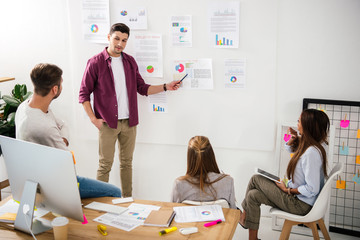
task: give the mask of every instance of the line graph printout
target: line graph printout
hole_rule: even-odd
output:
[[[111,16],[112,24],[117,23],[123,23],[127,25],[130,29],[131,30],[147,30],[147,12],[145,7],[141,6],[127,6],[123,4],[113,4],[111,7],[110,12],[111,10]]]
[[[238,48],[239,42],[239,22],[240,6],[240,2],[236,1],[228,2],[220,1],[218,2],[212,2],[208,7],[208,18],[210,46],[218,48]]]

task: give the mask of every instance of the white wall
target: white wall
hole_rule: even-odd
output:
[[[0,20],[3,24],[2,31],[0,35],[0,77],[15,77],[15,81],[6,82],[0,84],[0,90],[3,95],[9,95],[15,84],[27,84],[28,90],[33,91],[33,89],[29,75],[32,68],[38,63],[43,62],[47,62],[55,64],[61,67],[64,71],[63,76],[64,79],[69,79],[70,71],[69,59],[70,60],[69,42],[68,11],[66,1],[50,0],[39,0],[33,1],[16,0],[12,1],[0,1]],[[72,91],[65,90],[61,98],[52,104],[55,111],[60,114],[64,120],[73,125],[73,100]],[[7,176],[3,159],[0,156],[0,181],[6,179]],[[71,81],[64,81],[64,89],[71,89]]]
[[[242,0],[241,5],[241,14],[240,21],[243,27],[240,33],[244,40],[251,31],[251,25],[246,25],[251,19],[257,27],[262,25],[259,15],[274,14],[274,27],[268,34],[276,37],[276,43],[267,50],[274,53],[274,62],[271,66],[274,77],[275,105],[271,114],[275,116],[274,133],[278,122],[295,122],[301,111],[303,97],[360,101],[360,86],[359,75],[360,55],[360,2],[355,0],[286,1],[282,0]],[[79,175],[95,177],[97,166],[97,141],[87,136],[96,134],[96,130],[84,115],[82,108],[77,102],[77,93],[87,59],[102,50],[104,45],[92,44],[81,41],[81,1],[41,0],[28,1],[22,0],[0,2],[0,19],[3,24],[0,39],[0,76],[16,76],[16,83],[26,83],[30,88],[29,72],[37,62],[49,62],[57,64],[64,70],[64,88],[62,96],[52,104],[53,109],[58,115],[68,122],[72,130],[71,147],[75,152],[77,160],[77,170]],[[137,143],[134,156],[134,198],[169,201],[173,180],[186,172],[186,142],[180,145],[172,145],[148,143]],[[235,179],[236,195],[239,206],[243,198],[247,183],[253,172],[254,167],[260,166],[271,171],[276,171],[275,149],[265,151],[219,148],[215,146],[215,152],[220,168]],[[119,164],[116,160],[109,181],[119,186]],[[250,51],[244,41],[239,43],[244,55],[250,55]],[[162,4],[168,4],[166,0],[150,1],[156,8],[161,9]],[[248,70],[261,72],[265,70],[248,62]],[[0,85],[3,93],[10,90],[15,82]],[[80,132],[75,128],[80,125],[86,125],[90,132]],[[269,120],[265,117],[256,123],[262,127]],[[0,163],[0,181],[4,176],[4,164]],[[195,10],[193,21],[197,20],[205,24],[205,19],[197,19]],[[138,1],[138,3],[150,7],[149,1]],[[254,114],[262,109],[257,106],[253,106]],[[249,86],[258,80],[249,78]],[[216,69],[221,62],[214,62],[213,68]],[[193,0],[192,7],[201,8]],[[264,87],[260,84],[255,86],[262,91]],[[272,146],[275,142],[275,136],[271,141]],[[156,28],[153,21],[150,26]],[[207,11],[204,6],[200,11]],[[267,41],[265,33],[263,41]],[[270,13],[265,12],[270,7]],[[259,140],[264,136],[258,135]],[[200,3],[206,4],[207,0]]]

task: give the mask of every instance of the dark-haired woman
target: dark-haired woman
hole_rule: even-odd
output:
[[[200,201],[214,201],[220,199],[225,199],[228,203],[230,207],[236,209],[233,178],[226,174],[220,173],[215,157],[214,152],[208,138],[203,136],[196,136],[191,138],[188,145],[187,160],[187,170],[186,175],[178,178],[175,181],[172,193],[172,202],[181,202],[185,200]]]
[[[327,144],[327,136],[330,124],[328,116],[322,111],[311,109],[307,109],[302,112],[298,122],[298,129],[299,135],[294,129],[289,129],[291,133],[292,137],[286,145],[287,148],[294,153],[287,167],[287,176],[289,180],[287,187],[284,182],[276,183],[259,175],[255,175],[250,179],[244,199],[242,203],[243,211],[241,215],[239,223],[245,228],[249,228],[249,240],[256,240],[259,227],[260,213],[260,205],[263,204],[278,208],[287,212],[299,215],[306,215],[311,209],[324,184],[324,179],[327,175],[327,161],[325,148]]]

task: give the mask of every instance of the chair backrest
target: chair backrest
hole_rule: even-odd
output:
[[[219,205],[223,208],[229,208],[229,206],[228,202],[224,199],[217,199],[219,200],[211,201],[195,201],[189,200],[185,200],[181,203],[192,205],[198,205],[196,206],[205,205]]]
[[[329,175],[329,176],[321,191],[314,204],[311,210],[306,216],[307,220],[308,218],[310,223],[310,221],[315,221],[323,217],[324,216],[328,206],[328,202],[330,197],[331,187],[332,181],[336,176],[342,172],[343,168],[343,164],[341,163],[337,163],[333,168]]]

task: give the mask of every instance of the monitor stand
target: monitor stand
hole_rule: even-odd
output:
[[[22,231],[26,233],[31,234],[31,230],[34,234],[38,234],[46,231],[52,229],[51,225],[49,221],[41,221],[36,219],[33,221],[35,203],[37,191],[39,183],[28,180],[25,183],[19,207],[14,225],[15,229]]]

